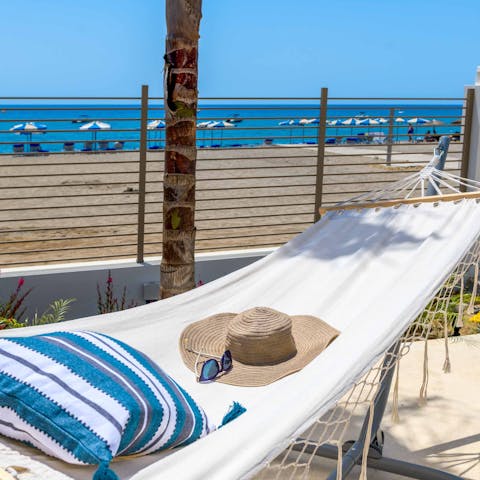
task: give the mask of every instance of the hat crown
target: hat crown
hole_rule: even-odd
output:
[[[288,360],[296,355],[297,351],[292,333],[292,321],[288,315],[273,309],[265,307],[256,307],[239,314],[232,318],[227,326],[226,347],[231,351],[233,359],[247,365],[274,365]]]

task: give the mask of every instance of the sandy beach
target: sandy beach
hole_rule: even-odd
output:
[[[107,153],[73,153],[41,155],[0,156],[0,226],[1,238],[0,267],[7,267],[75,261],[136,257],[138,205],[138,151]],[[197,250],[202,251],[276,246],[284,243],[313,222],[317,157],[317,146],[284,145],[267,147],[227,149],[200,149],[198,153],[197,174]],[[386,166],[386,145],[327,146],[325,153],[323,204],[329,205],[386,185],[418,169],[431,159],[435,144],[395,144],[392,149],[392,165]],[[146,194],[145,257],[161,255],[163,152],[148,152]],[[451,143],[447,168],[458,172],[460,166],[461,144]]]

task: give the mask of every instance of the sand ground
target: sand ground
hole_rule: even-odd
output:
[[[138,152],[0,156],[0,268],[74,261],[136,257],[138,206]],[[197,168],[197,251],[203,251],[276,246],[284,243],[312,223],[315,207],[315,190],[317,162],[317,146],[286,145],[260,148],[199,149]],[[335,146],[326,148],[322,199],[324,205],[332,204],[385,185],[417,170],[432,158],[434,144],[400,144],[392,146],[392,165],[386,165],[387,147],[383,145]],[[163,152],[148,152],[147,163],[145,233],[145,256],[161,255]],[[458,171],[462,145],[452,143],[448,159],[448,169]]]

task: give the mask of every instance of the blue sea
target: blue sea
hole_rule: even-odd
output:
[[[126,150],[139,149],[140,128],[140,110],[138,105],[115,104],[50,105],[46,104],[26,105],[1,104],[0,109],[0,153],[12,153],[14,144],[31,142],[40,143],[43,149],[53,152],[62,151],[64,142],[75,142],[75,150],[81,150],[87,140],[108,141],[110,146],[116,141],[124,141]],[[245,103],[234,104],[199,104],[198,122],[234,120],[234,127],[198,128],[197,141],[199,148],[219,147],[223,148],[260,145],[266,142],[274,144],[313,144],[317,142],[318,126],[313,122],[308,125],[295,125],[302,120],[310,121],[319,118],[319,104]],[[428,132],[440,134],[452,134],[460,131],[460,125],[451,123],[462,116],[462,106],[459,102],[447,104],[413,104],[395,105],[330,103],[327,112],[328,120],[345,120],[349,118],[363,119],[367,118],[388,120],[393,107],[394,129],[394,138],[398,141],[407,141],[408,120],[415,118],[436,119],[436,126],[414,125],[414,136],[423,136]],[[382,132],[387,136],[389,128],[387,122],[376,125],[351,127],[347,126],[327,127],[327,137],[351,136],[360,133]],[[30,136],[9,131],[12,126],[27,121],[33,121],[47,126],[45,132]],[[164,147],[165,129],[157,129],[148,131],[148,143],[150,147]],[[111,129],[94,132],[78,130],[82,123],[97,120],[110,124]],[[149,121],[163,118],[162,104],[152,105],[148,115]],[[293,120],[293,125],[282,126],[278,123]]]

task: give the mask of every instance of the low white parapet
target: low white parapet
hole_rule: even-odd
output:
[[[97,283],[100,287],[100,291],[104,293],[109,269],[112,277],[114,290],[116,298],[121,297],[123,288],[127,287],[127,301],[133,300],[138,306],[158,298],[161,256],[147,259],[141,265],[132,260],[111,260],[107,262],[96,262],[48,265],[37,267],[9,268],[0,271],[0,298],[3,302],[16,287],[20,279],[24,279],[23,292],[32,287],[32,291],[26,298],[27,315],[30,319],[37,309],[39,314],[43,313],[53,301],[58,299],[75,298],[75,302],[72,303],[67,318],[71,319],[97,314]],[[239,269],[269,254],[274,249],[250,249],[242,250],[201,253],[196,255],[196,282],[206,283]]]

